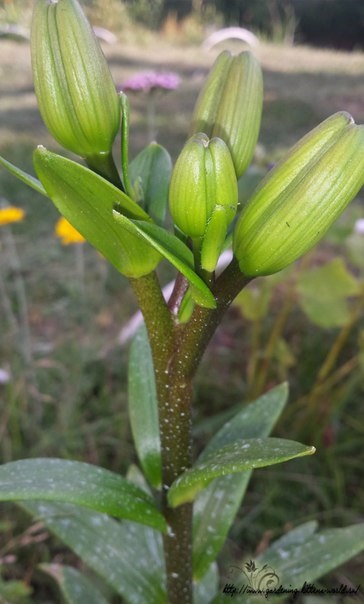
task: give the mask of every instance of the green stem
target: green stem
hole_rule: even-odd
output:
[[[159,410],[163,486],[162,497],[162,510],[168,522],[169,532],[163,537],[167,579],[168,604],[193,604],[192,583],[192,504],[185,504],[174,509],[168,506],[167,497],[168,489],[181,473],[192,466],[191,410],[192,406],[192,379],[203,353],[223,314],[239,291],[249,280],[241,274],[237,264],[234,260],[217,280],[213,289],[217,302],[217,308],[212,310],[196,306],[188,324],[184,325],[175,325],[172,313],[163,298],[160,286],[154,273],[138,279],[132,279],[131,284],[143,314],[148,332],[153,357]]]
[[[142,278],[131,280],[131,285],[144,315],[153,357],[159,410],[163,486],[162,497],[162,511],[167,519],[169,530],[163,538],[167,577],[168,604],[192,604],[192,506],[189,504],[173,509],[168,506],[167,493],[170,486],[183,471],[191,466],[191,413],[192,391],[191,380],[186,380],[178,368],[178,363],[172,364],[175,326],[170,312],[163,298],[156,275],[152,273]]]
[[[127,97],[124,93],[121,93],[120,98],[122,120],[121,127],[121,156],[122,178],[124,189],[127,195],[133,198],[133,188],[130,181],[129,174],[129,107],[129,103]]]
[[[190,320],[186,325],[179,326],[177,333],[177,340],[175,352],[180,361],[180,369],[190,380],[194,375],[202,356],[213,334],[220,323],[224,314],[236,296],[252,279],[245,276],[240,271],[237,261],[234,258],[231,263],[217,279],[212,288],[212,291],[215,297],[217,305],[215,309],[209,309],[198,306],[195,307]]]
[[[125,192],[117,169],[111,152],[109,153],[99,154],[92,156],[86,157],[86,162],[88,167],[95,172],[107,180],[118,188]]]

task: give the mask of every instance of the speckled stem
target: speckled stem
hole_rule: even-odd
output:
[[[237,261],[234,259],[231,263],[219,277],[211,288],[216,300],[217,306],[215,309],[209,309],[198,306],[196,306],[189,321],[186,325],[180,325],[178,329],[178,333],[175,344],[175,357],[178,361],[180,371],[185,377],[185,379],[191,381],[197,369],[203,354],[211,338],[222,319],[224,314],[236,296],[252,279],[243,275],[240,271]]]
[[[169,487],[180,474],[191,465],[191,405],[192,389],[191,380],[186,381],[183,374],[179,373],[178,364],[174,362],[175,328],[171,312],[164,301],[158,281],[154,273],[136,280],[131,280],[131,284],[144,316],[148,332],[154,363],[158,403],[162,459],[162,478],[163,482],[162,501],[162,510],[168,522],[169,530],[164,537],[164,548],[167,577],[168,604],[192,604],[192,506],[187,504],[172,510],[167,503],[167,495]]]
[[[173,509],[167,505],[167,495],[169,487],[182,472],[192,465],[191,444],[192,379],[206,347],[224,313],[236,295],[250,281],[241,274],[234,260],[216,282],[213,289],[217,302],[217,308],[213,310],[200,307],[196,307],[187,325],[176,325],[173,318],[173,310],[169,309],[163,298],[160,286],[154,273],[137,280],[131,280],[131,284],[143,313],[148,332],[154,363],[159,411],[159,416],[162,458],[162,510],[168,522],[169,531],[164,537],[164,547],[167,577],[168,604],[193,604],[192,583],[192,504],[186,504]]]

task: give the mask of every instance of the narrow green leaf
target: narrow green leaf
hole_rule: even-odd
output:
[[[130,420],[134,441],[140,462],[147,478],[155,488],[159,488],[161,484],[161,464],[160,441],[158,417],[158,408],[153,363],[146,327],[142,325],[133,340],[130,350],[128,374],[128,399]]]
[[[114,218],[116,223],[121,225],[132,233],[136,232],[157,251],[182,273],[189,281],[191,285],[191,293],[196,303],[207,308],[216,308],[216,301],[211,291],[201,278],[194,272],[193,265],[193,256],[191,250],[176,237],[164,229],[152,223],[135,220],[131,220],[114,210]]]
[[[40,181],[31,175],[30,175],[13,164],[0,156],[0,164],[12,174],[20,180],[39,193],[47,197],[48,195],[45,189]]]
[[[217,565],[213,563],[204,575],[202,579],[194,581],[193,585],[194,593],[194,601],[197,604],[210,604],[213,598],[216,594],[218,589],[219,581],[219,574]]]
[[[82,506],[120,518],[125,518],[154,527],[163,531],[167,528],[164,518],[156,508],[152,498],[132,483],[119,475],[96,466],[80,462],[56,459],[30,459],[11,462],[0,467],[0,501],[39,500],[73,503]]]
[[[198,493],[205,488],[215,478],[256,468],[268,466],[304,456],[313,454],[315,449],[290,440],[274,438],[254,438],[252,439],[240,439],[222,447],[207,456],[203,461],[199,461],[190,469],[184,472],[172,485],[168,493],[168,501],[173,508],[187,502],[194,501]]]
[[[126,475],[127,480],[131,482],[144,491],[150,496],[152,496],[152,493],[150,485],[147,481],[145,476],[141,469],[135,464],[131,464],[128,468]]]
[[[318,530],[318,525],[317,521],[308,521],[296,527],[283,535],[269,546],[269,551],[274,552],[282,548],[295,546],[305,542],[309,540],[314,533]]]
[[[364,550],[364,523],[353,525],[343,528],[325,530],[314,534],[311,523],[308,531],[297,533],[301,528],[294,529],[293,534],[289,533],[276,541],[256,560],[262,564],[267,563],[273,568],[279,577],[281,584],[298,588],[302,587],[304,582],[312,582],[326,574]],[[303,528],[307,527],[306,523]]]
[[[228,576],[223,578],[223,584],[233,584],[237,591],[234,595],[234,600],[239,604],[254,604],[264,596],[264,593],[257,596],[239,595],[239,589],[244,585],[248,585],[255,589],[278,589],[287,590],[286,594],[272,593],[275,602],[287,601],[288,590],[296,589],[300,591],[305,583],[312,584],[357,554],[364,550],[364,524],[353,525],[343,529],[330,529],[317,533],[317,521],[303,523],[274,542],[259,556],[251,560],[255,568],[249,570],[247,568],[247,559],[233,566]],[[227,594],[221,589],[220,594],[213,600],[213,604],[222,604],[226,602]],[[329,592],[326,597],[331,600]]]
[[[50,152],[40,146],[34,153],[34,165],[38,175],[45,187],[47,193],[63,216],[97,249],[122,273],[128,276],[135,276],[140,270],[140,266],[143,262],[143,255],[153,263],[154,252],[140,237],[136,237],[134,232],[132,237],[118,226],[113,217],[113,208],[116,206],[131,217],[149,220],[148,215],[131,199],[110,183],[92,171],[75,162]]]
[[[158,223],[163,223],[166,213],[166,209],[168,201],[168,191],[172,168],[172,162],[169,154],[166,149],[157,143],[153,142],[139,153],[131,163],[129,168],[131,179],[133,183],[138,180],[141,184],[144,206],[149,215]]]
[[[315,324],[325,328],[338,327],[346,324],[351,319],[350,309],[347,302],[347,298],[360,294],[360,286],[358,281],[348,270],[342,258],[336,258],[323,266],[317,267],[306,271],[298,276],[297,290],[299,294],[299,302],[303,310],[310,320]]]
[[[236,474],[232,474],[215,479],[203,490],[199,493],[194,503],[193,532],[193,558],[194,576],[198,578],[203,577],[210,565],[216,558],[221,549],[241,503],[251,476],[251,470]],[[210,454],[224,446],[234,442],[240,438],[258,438],[267,437],[270,433],[283,410],[288,398],[288,388],[286,383],[276,387],[239,411],[216,433],[200,456],[198,461],[203,462]]]
[[[166,604],[165,572],[163,560],[162,537],[158,532],[148,527],[126,521],[120,522],[102,514],[68,504],[59,504],[44,502],[23,502],[20,506],[38,520],[42,521],[48,529],[69,547],[113,589],[124,598],[127,604],[145,604],[149,602],[156,604]]]
[[[34,152],[34,163],[36,171],[44,185],[48,195],[52,198],[52,194],[57,196],[63,193],[64,198],[68,194],[74,199],[77,195],[82,198],[88,195],[92,198],[89,202],[96,205],[95,210],[104,208],[108,209],[110,215],[114,206],[118,205],[122,211],[130,217],[135,219],[150,220],[149,216],[130,198],[119,189],[91,170],[78,163],[49,151],[40,145]],[[112,216],[110,216],[110,224],[112,224]]]
[[[57,564],[42,564],[38,567],[50,576],[56,581],[67,604],[108,604],[108,602],[101,592],[84,575],[74,568]]]

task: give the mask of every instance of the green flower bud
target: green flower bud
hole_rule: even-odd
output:
[[[76,0],[37,0],[33,15],[31,37],[31,46],[32,62],[35,90],[41,114],[47,127],[56,140],[67,149],[83,157],[90,157],[101,154],[109,154],[120,123],[120,109],[118,97],[106,60],[90,25]]]
[[[206,134],[198,133],[187,142],[178,158],[172,174],[169,195],[170,211],[174,221],[180,230],[194,240],[202,240],[208,234],[209,243],[206,243],[204,259],[202,266],[208,270],[213,270],[225,239],[228,226],[236,214],[238,199],[238,190],[234,167],[230,153],[225,143],[220,139],[215,137],[210,140]],[[214,241],[210,242],[213,235]]]
[[[237,179],[241,176],[249,165],[253,156],[259,134],[263,100],[263,82],[261,69],[256,59],[250,52],[246,51],[236,56],[232,56],[228,51],[224,51],[217,58],[205,83],[198,97],[192,120],[192,132],[204,132],[210,137],[218,137],[224,140],[230,150],[234,163]]]
[[[330,117],[300,140],[291,150],[286,159],[282,161],[264,178],[243,210],[235,228],[233,242],[234,253],[238,260],[241,271],[248,276],[268,275],[277,272],[286,267],[313,247],[323,236],[364,184],[364,126],[357,126],[349,114],[341,112]]]

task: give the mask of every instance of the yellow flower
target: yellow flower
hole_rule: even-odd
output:
[[[55,234],[60,238],[62,245],[67,245],[81,243],[85,242],[85,238],[63,217],[62,217],[57,221],[55,229]]]
[[[4,208],[0,208],[0,226],[9,224],[15,222],[22,221],[25,215],[24,210],[13,206],[9,206]]]

